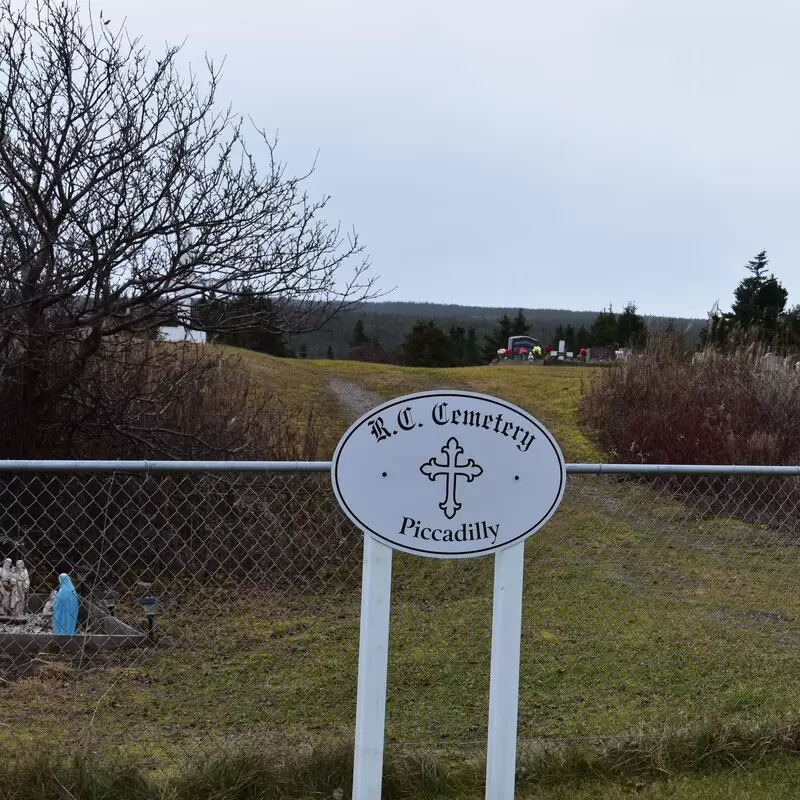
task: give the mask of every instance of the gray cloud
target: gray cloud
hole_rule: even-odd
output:
[[[727,304],[747,258],[767,247],[772,267],[800,303],[800,234],[797,226],[800,116],[795,99],[800,63],[800,4],[775,0],[650,0],[551,0],[547,2],[438,0],[377,3],[369,0],[297,0],[284,4],[174,0],[93,0],[115,22],[127,16],[129,28],[154,49],[187,38],[185,56],[196,63],[204,52],[226,60],[223,92],[235,108],[281,136],[281,156],[300,172],[321,152],[312,188],[333,195],[331,214],[358,229],[386,286],[397,285],[396,299],[585,308],[635,299],[645,313],[702,316],[716,298]]]

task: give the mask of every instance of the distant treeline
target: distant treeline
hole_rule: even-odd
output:
[[[405,302],[370,302],[357,311],[343,312],[330,321],[323,330],[287,337],[288,353],[309,358],[326,358],[349,359],[355,356],[370,360],[394,361],[415,324],[422,320],[433,320],[444,332],[463,330],[468,349],[470,339],[483,358],[487,339],[492,340],[497,332],[499,320],[505,315],[514,318],[520,309]],[[577,332],[582,328],[590,332],[600,315],[608,312],[549,309],[522,309],[530,334],[544,345],[557,345],[559,334],[569,328]],[[696,342],[707,320],[644,316],[644,321],[649,331],[672,329],[682,334],[691,342]],[[360,340],[359,334],[354,332],[360,320],[359,330],[368,341]],[[353,352],[354,348],[363,348],[360,356]]]

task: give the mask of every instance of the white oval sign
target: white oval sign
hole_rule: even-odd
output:
[[[357,420],[342,437],[333,455],[332,482],[336,497],[347,516],[364,531],[396,549],[432,557],[461,558],[487,554],[530,536],[549,520],[561,501],[566,485],[566,468],[561,450],[548,430],[527,412],[498,398],[470,392],[440,390],[407,395],[384,403]]]

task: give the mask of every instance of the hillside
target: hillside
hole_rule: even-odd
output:
[[[405,302],[374,302],[365,304],[359,311],[344,312],[335,318],[321,331],[289,337],[290,346],[296,351],[305,343],[309,358],[325,358],[329,346],[335,358],[347,358],[348,346],[356,321],[361,318],[369,338],[377,338],[386,349],[397,348],[418,319],[434,318],[443,328],[458,327],[475,329],[478,341],[482,345],[485,337],[491,334],[498,318],[505,313],[514,315],[518,309]],[[556,326],[590,327],[599,312],[590,310],[579,311],[560,309],[522,308],[532,327],[531,334],[544,342],[552,342]],[[706,320],[644,316],[650,330],[662,330],[671,322],[675,328],[694,341],[705,324]]]
[[[599,460],[600,454],[577,425],[577,406],[581,385],[597,368],[567,368],[532,366],[508,367],[494,366],[442,369],[411,368],[352,361],[283,359],[231,348],[254,374],[279,393],[293,410],[312,408],[318,422],[323,423],[324,437],[320,457],[329,457],[338,438],[353,419],[370,408],[367,398],[375,404],[382,400],[416,391],[439,388],[465,389],[496,395],[525,408],[551,429],[558,439],[568,461]]]

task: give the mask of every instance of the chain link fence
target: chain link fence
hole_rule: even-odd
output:
[[[5,464],[0,475],[0,556],[25,561],[31,581],[27,618],[0,620],[0,748],[14,754],[39,746],[170,768],[231,750],[297,747],[350,736],[354,725],[359,621],[361,536],[338,511],[325,465],[205,465],[194,463],[160,470],[145,464],[39,466]],[[775,723],[795,715],[800,695],[799,487],[797,470],[765,469],[761,475],[724,474],[710,467],[705,474],[592,474],[608,467],[574,465],[565,498],[554,520],[527,542],[518,735],[522,743],[597,740],[665,726],[697,726],[710,720]],[[386,744],[478,755],[486,745],[493,559],[436,560],[395,553]],[[70,573],[82,602],[77,635],[56,637],[44,609],[60,573]]]

